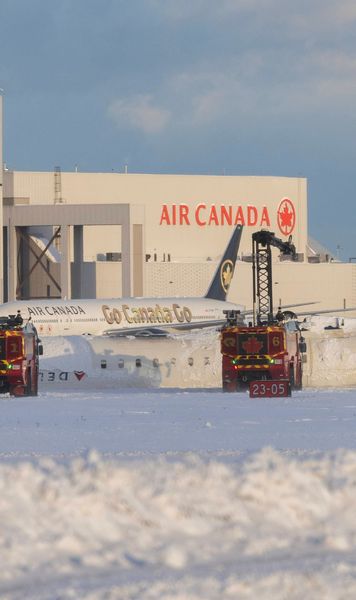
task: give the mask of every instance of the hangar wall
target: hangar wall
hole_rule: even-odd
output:
[[[5,176],[4,196],[7,203],[51,204],[56,203],[74,204],[123,203],[143,205],[145,210],[145,251],[160,260],[169,253],[172,260],[181,261],[199,259],[216,258],[223,247],[234,223],[243,223],[250,234],[264,226],[285,237],[291,233],[299,252],[304,253],[307,241],[307,199],[306,180],[302,178],[223,176],[124,174],[110,173],[60,173],[60,195],[58,195],[58,172],[52,173],[6,171]],[[109,230],[95,230],[86,231],[90,253],[85,256],[85,260],[93,260],[93,254],[111,250],[114,237]],[[241,247],[242,252],[250,253],[250,236],[245,233]]]
[[[305,306],[306,310],[318,310],[356,307],[356,264],[342,263],[323,263],[317,264],[282,262],[276,262],[273,267],[273,275],[274,283],[273,290],[275,307],[280,303],[285,304],[316,302],[315,306]],[[146,275],[145,296],[160,296],[163,290],[170,295],[181,295],[181,289],[187,295],[204,295],[215,270],[216,263],[168,263],[146,264]],[[230,288],[228,298],[233,302],[240,303],[252,309],[252,270],[251,263],[239,260],[237,264]],[[300,307],[297,313],[302,314],[304,308]],[[346,316],[355,316],[350,311]]]
[[[318,308],[356,306],[356,265],[334,262],[308,264],[307,180],[303,178],[181,175],[161,175],[102,173],[27,172],[4,171],[4,203],[10,205],[83,204],[118,204],[127,203],[131,206],[143,207],[144,215],[143,243],[147,261],[144,265],[143,280],[143,296],[174,295],[203,295],[206,290],[235,223],[245,224],[239,255],[240,259],[248,259],[251,252],[251,236],[254,231],[266,228],[275,232],[277,236],[287,240],[290,233],[301,259],[298,263],[279,262],[277,249],[273,251],[274,263],[275,302],[281,299],[284,304],[307,301],[319,302]],[[121,249],[120,228],[113,226],[95,227],[84,229],[84,257],[91,280],[86,293],[98,297],[113,297],[122,295],[120,259],[112,262],[104,260],[108,252],[119,256]],[[252,285],[251,263],[239,260],[228,298],[251,307]]]

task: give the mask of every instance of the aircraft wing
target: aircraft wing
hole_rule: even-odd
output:
[[[339,308],[334,308],[318,310],[309,310],[297,311],[296,316],[298,317],[311,316],[315,316],[325,314],[332,314],[336,315],[340,313],[356,311],[356,307],[344,308],[337,307]],[[277,311],[284,312],[292,314],[294,311],[290,311],[287,309],[293,309],[300,306],[305,306],[319,303],[319,301],[309,302],[297,303],[279,306],[277,310],[276,309],[273,310],[273,314],[277,314]],[[245,310],[240,313],[245,317],[253,315],[253,310]]]
[[[289,308],[293,308],[301,306],[306,306],[320,303],[320,301],[311,301],[309,302],[305,302],[283,305],[279,307],[281,310]]]
[[[301,306],[306,306],[314,304],[320,303],[320,301],[312,301],[308,302],[305,302],[289,304],[285,304],[278,307],[278,309],[282,311],[286,309],[293,308]],[[245,309],[247,310],[240,311],[242,316],[251,315],[253,314],[253,309]],[[275,309],[274,312],[276,312]],[[310,313],[305,313],[308,314]]]
[[[140,337],[165,337],[171,334],[177,333],[179,331],[190,331],[195,329],[199,329],[213,327],[220,327],[226,323],[226,318],[220,319],[188,323],[188,322],[171,324],[160,324],[160,326],[146,325],[134,327],[129,327],[117,329],[111,329],[103,331],[103,335],[113,337],[125,337],[129,336]]]
[[[345,312],[356,311],[356,307],[344,308],[342,308],[338,307],[340,308],[327,309],[315,311],[307,311],[299,312],[298,310],[298,316],[316,316],[318,315],[332,313],[337,315],[337,314]]]

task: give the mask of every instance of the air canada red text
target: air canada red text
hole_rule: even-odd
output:
[[[242,206],[240,205],[208,205],[204,203],[200,203],[195,207],[191,207],[186,204],[163,204],[162,206],[159,225],[188,225],[195,224],[202,227],[207,226],[238,225],[266,227],[271,225],[269,213],[267,206],[257,207],[253,205]]]

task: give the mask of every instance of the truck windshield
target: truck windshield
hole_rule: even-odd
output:
[[[252,332],[242,333],[237,336],[237,355],[273,355],[281,352],[284,348],[284,340],[283,333],[279,331],[263,332]]]
[[[237,345],[237,353],[240,355],[249,355],[264,354],[268,354],[267,333],[257,333],[249,332],[249,333],[238,334]]]
[[[6,358],[6,342],[4,337],[0,337],[0,360],[5,360]]]
[[[20,357],[23,354],[22,349],[22,338],[18,336],[9,336],[7,339],[7,359],[10,360]]]

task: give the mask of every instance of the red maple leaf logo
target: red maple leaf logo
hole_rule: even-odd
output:
[[[263,343],[256,338],[255,336],[251,336],[246,341],[242,343],[242,347],[245,351],[246,353],[251,354],[258,354],[262,347],[263,347]]]
[[[290,235],[294,229],[296,216],[295,211],[294,205],[288,198],[284,198],[281,202],[278,208],[277,213],[277,220],[280,231],[285,235]]]
[[[283,209],[279,214],[280,216],[281,226],[290,227],[292,226],[292,222],[293,214],[291,211],[290,213],[287,205],[285,205]]]

